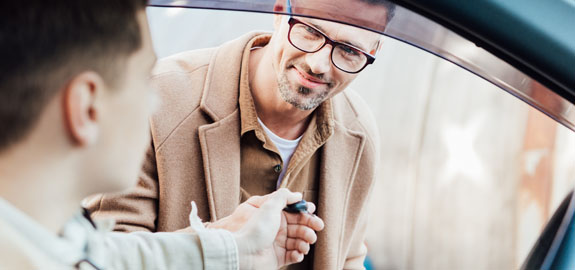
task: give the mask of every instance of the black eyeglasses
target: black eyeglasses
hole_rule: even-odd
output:
[[[320,50],[327,44],[331,45],[332,49],[330,54],[332,63],[339,69],[348,73],[357,73],[364,69],[367,65],[371,64],[375,61],[375,57],[358,48],[332,40],[325,34],[316,28],[296,19],[291,17],[288,22],[289,26],[288,39],[292,46],[306,53],[314,53]]]

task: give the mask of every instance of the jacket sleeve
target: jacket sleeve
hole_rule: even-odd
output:
[[[108,232],[103,238],[104,243],[107,269],[231,269],[236,270],[239,266],[237,248],[234,239],[230,232],[223,230],[211,230],[196,234],[172,232],[167,233],[163,232],[159,233],[141,232],[128,233]]]
[[[362,167],[367,173],[366,179],[361,179],[368,182],[369,187],[366,193],[366,200],[363,205],[353,237],[351,241],[350,248],[347,254],[343,269],[365,269],[364,263],[368,250],[366,244],[367,229],[370,211],[369,208],[374,186],[378,178],[378,173],[377,168],[379,163],[380,149],[380,138],[376,123],[372,113],[366,113],[367,119],[364,123],[366,132],[368,134],[366,148],[361,158]],[[367,106],[363,108],[368,108]]]
[[[105,267],[111,269],[226,269],[235,270],[239,268],[238,248],[232,233],[226,230],[218,229],[206,229],[197,215],[197,210],[194,205],[190,217],[191,227],[185,232],[162,232],[158,233],[142,232],[125,233],[111,232],[113,221],[108,222],[109,226],[96,226],[99,228],[91,239],[89,247],[91,257],[98,261],[102,262]],[[105,220],[100,220],[99,225],[106,224]]]
[[[361,218],[360,223],[352,241],[350,250],[347,255],[345,263],[343,269],[365,269],[364,265],[364,261],[366,257],[367,253],[367,248],[365,244],[366,231],[367,223],[367,211],[364,211]]]
[[[343,269],[365,269],[364,264],[365,259],[367,255],[368,250],[366,244],[365,244],[367,232],[367,228],[369,217],[369,203],[371,195],[373,188],[373,183],[372,183],[366,202],[361,211],[356,228],[357,228],[354,233],[350,244],[350,248],[347,254]]]
[[[136,186],[126,191],[117,193],[109,193],[96,195],[90,198],[86,199],[83,206],[90,212],[91,218],[95,220],[104,219],[112,219],[116,221],[116,226],[114,230],[123,232],[144,231],[155,232],[158,207],[158,197],[159,187],[155,156],[155,150],[152,143],[146,154],[145,161]]]
[[[369,203],[376,177],[375,177],[373,172],[370,187],[367,193],[367,200],[365,201],[360,213],[356,227],[350,244],[350,248],[347,254],[343,269],[365,269],[364,264],[365,259],[367,255],[368,250],[365,241],[366,241],[367,229],[369,217]],[[377,159],[373,160],[369,160],[370,163],[375,164]]]

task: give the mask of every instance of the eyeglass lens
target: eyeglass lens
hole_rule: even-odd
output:
[[[315,52],[321,48],[325,44],[326,40],[323,34],[322,34],[313,28],[301,23],[296,23],[292,28],[290,32],[290,41],[296,48],[309,53]],[[343,70],[349,72],[355,72],[363,68],[367,61],[367,57],[362,53],[356,50],[351,47],[339,44],[332,49],[331,59],[334,65]]]

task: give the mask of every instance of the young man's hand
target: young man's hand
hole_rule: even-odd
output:
[[[316,231],[323,230],[324,224],[320,218],[312,214],[315,210],[315,205],[308,202],[308,213],[299,213],[295,214],[282,211],[286,205],[300,201],[303,196],[299,193],[293,193],[286,189],[282,189],[265,196],[253,196],[243,203],[229,216],[209,225],[208,228],[222,228],[234,232],[239,251],[241,269],[276,269],[285,265],[301,262],[310,249],[310,245],[317,240]]]

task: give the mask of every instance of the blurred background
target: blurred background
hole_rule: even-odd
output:
[[[372,197],[372,206],[367,241],[372,269],[517,269],[526,257],[547,221],[575,183],[575,133],[484,79],[432,54],[387,37],[374,65],[365,69],[351,86],[365,98],[378,122],[381,144],[381,156],[378,179]],[[273,15],[242,12],[149,7],[148,12],[153,40],[159,58],[187,50],[217,46],[250,31],[258,30],[273,31]],[[546,93],[546,88],[529,81],[526,86],[532,94]],[[511,78],[517,75],[511,71],[506,76]]]

